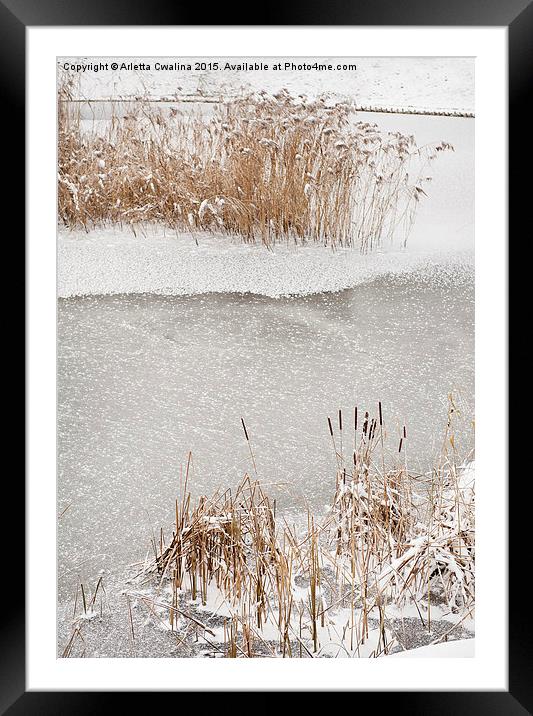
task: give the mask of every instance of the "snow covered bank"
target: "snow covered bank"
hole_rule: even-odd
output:
[[[290,62],[286,70],[271,71],[276,58],[206,58],[202,68],[195,70],[195,66],[202,63],[202,58],[137,58],[96,58],[99,63],[119,62],[119,69],[114,71],[109,68],[98,72],[74,72],[71,65],[85,64],[96,59],[94,58],[60,58],[57,64],[70,67],[64,74],[78,79],[79,83],[75,97],[94,100],[128,98],[146,94],[153,99],[172,98],[176,96],[203,98],[218,98],[222,95],[235,96],[244,92],[264,90],[274,93],[284,87],[295,94],[304,93],[313,98],[326,92],[330,96],[354,98],[362,105],[379,105],[423,108],[431,110],[454,110],[474,111],[474,62],[472,58],[446,57],[356,57],[346,59],[320,57],[319,62],[323,65],[344,65],[345,69],[300,71],[291,65],[314,64],[318,58],[278,58],[278,62]],[[270,69],[262,71],[249,70],[251,62],[266,63]],[[126,66],[138,63],[139,70],[120,69],[123,60]],[[181,64],[190,64],[191,70],[179,69]],[[210,64],[219,61],[218,69],[210,69]],[[348,62],[357,66],[356,70],[346,68]]]
[[[280,246],[271,251],[261,246],[249,246],[222,236],[198,236],[198,245],[191,235],[166,235],[160,230],[136,238],[130,230],[106,229],[86,234],[82,232],[60,232],[58,239],[58,296],[63,297],[104,294],[147,293],[163,295],[188,295],[218,292],[252,293],[273,297],[309,294],[347,289],[383,275],[430,274],[436,281],[455,282],[471,276],[473,271],[473,253],[468,251],[450,253],[418,250],[392,251],[363,256],[353,250],[332,250],[317,246],[299,248]]]
[[[393,654],[386,658],[471,658],[475,656],[475,638],[470,639],[464,639],[416,648]]]

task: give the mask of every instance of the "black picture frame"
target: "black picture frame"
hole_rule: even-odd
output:
[[[508,26],[509,54],[509,135],[512,139],[509,156],[510,177],[509,200],[510,231],[528,209],[529,182],[518,179],[518,166],[530,164],[531,148],[519,138],[531,135],[531,128],[526,103],[532,78],[533,42],[533,4],[528,0],[450,0],[445,3],[437,0],[374,0],[370,3],[347,3],[340,0],[331,0],[320,5],[316,2],[282,4],[271,9],[267,4],[258,8],[252,25],[475,26]],[[177,3],[148,3],[137,0],[93,0],[89,2],[57,0],[0,0],[0,76],[9,135],[2,153],[10,168],[9,177],[2,172],[4,202],[16,216],[23,217],[25,212],[24,187],[25,107],[25,32],[27,27],[40,26],[172,25],[185,26],[202,25],[206,15],[205,7],[192,3],[185,7]],[[392,708],[414,714],[516,714],[533,713],[531,682],[531,623],[520,607],[509,611],[508,692],[380,692],[378,702],[380,708]],[[2,607],[0,614],[0,713],[15,716],[31,714],[86,714],[104,710],[125,710],[124,693],[72,692],[27,692],[25,684],[25,609],[7,590],[1,590]],[[10,476],[12,497],[4,502],[4,510],[19,518],[9,527],[8,519],[1,520],[6,555],[12,551],[9,545],[16,543],[16,556],[5,569],[17,571],[17,594],[21,594],[21,525],[24,518],[24,480],[18,472]],[[527,596],[524,592],[523,571],[528,558],[520,533],[522,520],[510,520],[509,581],[509,605],[520,605]],[[210,25],[232,25],[233,16],[238,17],[231,6],[222,4],[209,9]],[[519,515],[524,492],[517,479],[509,488],[510,515]],[[135,693],[138,706],[149,707],[149,693]],[[376,694],[359,693],[353,707],[360,709],[366,695],[375,700]],[[268,699],[254,704],[254,710],[270,708]],[[23,248],[23,237],[13,236]]]

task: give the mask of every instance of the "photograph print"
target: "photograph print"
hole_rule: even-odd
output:
[[[336,658],[473,657],[475,653],[474,154],[474,57],[61,57],[57,59],[58,221],[57,656],[61,658]]]

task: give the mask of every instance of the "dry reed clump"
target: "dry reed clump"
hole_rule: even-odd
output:
[[[330,106],[324,98],[312,101],[282,91],[273,96],[262,93],[220,104],[210,113],[162,108],[143,100],[132,103],[125,115],[114,106],[104,129],[85,129],[68,85],[61,86],[59,94],[59,217],[64,226],[89,228],[106,224],[125,224],[134,230],[148,223],[162,224],[179,231],[223,233],[271,246],[281,241],[297,243],[315,242],[333,247],[355,247],[364,252],[377,248],[399,231],[405,243],[420,199],[425,193],[423,183],[429,180],[427,165],[440,151],[453,148],[446,142],[418,148],[413,136],[381,132],[375,124],[354,121],[353,108],[343,102]]]
[[[330,534],[338,559],[336,566],[360,585],[364,594],[368,592],[391,599],[397,604],[410,600],[426,600],[429,608],[432,595],[438,594],[454,612],[464,608],[468,613],[474,604],[475,562],[475,495],[473,466],[457,465],[456,454],[448,454],[448,445],[454,446],[455,439],[451,417],[455,411],[453,397],[449,396],[449,413],[441,460],[432,473],[426,499],[414,494],[413,481],[404,465],[387,471],[384,462],[373,459],[374,450],[383,446],[384,428],[380,403],[379,418],[370,419],[365,413],[361,434],[357,435],[357,410],[354,415],[354,441],[353,464],[348,470],[341,455],[337,454],[338,464],[336,490],[330,517]],[[399,454],[405,445],[407,434],[404,426],[399,443]]]
[[[380,403],[378,418],[365,413],[358,426],[358,410],[353,411],[353,425],[348,426],[340,410],[338,431],[327,419],[338,465],[331,508],[321,520],[308,513],[306,526],[296,529],[277,519],[275,505],[258,482],[246,475],[235,492],[215,493],[211,498],[201,497],[193,507],[188,489],[188,465],[181,499],[176,502],[176,523],[170,544],[154,543],[155,557],[148,571],[158,575],[158,584],[170,587],[171,597],[166,606],[171,630],[180,631],[178,616],[201,631],[205,641],[227,657],[278,656],[291,657],[331,655],[376,656],[389,652],[393,642],[387,626],[387,606],[414,605],[425,629],[430,629],[435,597],[461,620],[473,615],[475,566],[474,535],[475,500],[472,469],[455,464],[448,454],[431,476],[431,487],[425,499],[413,487],[415,480],[400,459],[393,469],[385,469],[384,444],[386,434]],[[223,627],[218,634],[190,614],[191,605],[200,603],[214,614],[223,606]],[[399,454],[407,439],[404,427],[400,441]],[[350,433],[350,459],[344,457]]]

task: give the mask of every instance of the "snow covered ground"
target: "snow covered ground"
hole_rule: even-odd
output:
[[[410,107],[435,111],[448,110],[474,111],[474,58],[420,57],[288,58],[141,58],[61,58],[58,62],[61,66],[66,62],[73,64],[92,62],[145,63],[151,69],[134,71],[128,70],[66,73],[79,79],[75,97],[89,100],[128,98],[148,95],[151,99],[171,98],[175,95],[206,97],[234,96],[244,92],[265,90],[272,93],[284,87],[294,94],[306,93],[311,98],[325,93],[342,98],[355,99],[359,106],[376,105],[387,107]],[[222,69],[227,62],[233,65],[246,62],[268,63],[270,67],[278,61],[289,61],[297,64],[318,62],[322,64],[356,64],[358,70],[320,71],[235,71]],[[183,63],[220,62],[221,70],[190,71],[155,70],[156,62],[167,64],[175,61]]]
[[[412,649],[390,655],[388,658],[469,658],[475,656],[475,639],[461,639]]]
[[[224,637],[224,619],[228,619],[232,613],[224,599],[210,599],[206,606],[201,605],[200,600],[188,601],[183,606],[185,616],[177,618],[172,629],[168,617],[169,593],[155,595],[154,591],[129,583],[124,590],[107,583],[109,593],[84,615],[81,604],[77,604],[77,616],[73,618],[73,605],[70,601],[60,607],[59,643],[60,653],[68,642],[74,627],[79,627],[83,640],[76,643],[72,655],[101,658],[134,657],[222,657],[227,646]],[[457,620],[436,608],[431,631],[421,622],[420,617],[395,617],[393,608],[385,610],[385,631],[388,655],[384,653],[377,616],[370,613],[368,637],[359,646],[355,639],[351,642],[351,619],[360,620],[359,610],[352,614],[351,609],[338,607],[330,609],[324,625],[318,625],[319,650],[313,654],[307,627],[303,631],[303,642],[310,652],[302,650],[301,657],[352,658],[381,658],[471,658],[475,656],[475,635],[473,621],[457,625]],[[279,631],[274,623],[267,623],[256,635],[254,648],[256,654],[266,657],[281,656],[276,649],[279,638]],[[305,605],[308,598],[307,590],[302,589],[295,592],[295,602]],[[189,616],[204,626],[191,633]],[[293,641],[293,657],[300,656],[298,643]],[[131,624],[136,638],[131,638]]]

